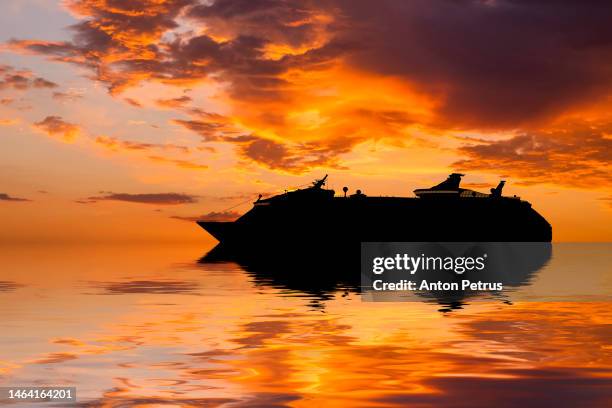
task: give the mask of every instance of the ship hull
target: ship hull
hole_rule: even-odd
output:
[[[197,221],[197,224],[205,230],[217,240],[220,242],[229,241],[235,235],[239,236],[241,233],[234,233],[235,226],[234,222],[207,221]]]
[[[198,224],[225,245],[245,246],[272,245],[279,247],[296,245],[318,247],[324,244],[336,246],[357,246],[361,242],[430,242],[434,241],[475,242],[550,242],[552,238],[551,225],[526,202],[516,199],[470,198],[435,200],[389,197],[335,198],[329,200],[305,203],[297,202],[280,205],[255,207],[235,222],[198,222]]]

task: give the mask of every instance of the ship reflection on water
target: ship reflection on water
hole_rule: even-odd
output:
[[[304,258],[279,257],[276,262],[237,258],[217,248],[202,257],[202,247],[41,247],[0,248],[3,267],[0,272],[0,385],[67,385],[77,387],[78,406],[285,407],[335,406],[358,407],[512,407],[598,407],[611,406],[612,367],[608,341],[612,337],[609,269],[611,249],[610,244],[555,244],[547,256],[504,281],[512,290],[500,296],[480,293],[416,295],[410,302],[366,302],[361,299],[360,281],[349,266],[314,263]]]
[[[199,259],[198,263],[203,266],[224,263],[233,263],[239,266],[252,280],[255,285],[271,287],[304,294],[313,297],[312,305],[321,306],[320,301],[333,299],[334,295],[339,292],[347,293],[360,293],[360,279],[358,258],[343,257],[345,250],[338,253],[319,253],[315,256],[310,256],[302,251],[281,251],[265,256],[258,250],[251,252],[226,246],[219,244]]]
[[[552,244],[545,242],[538,243],[478,243],[465,246],[471,250],[477,248],[486,253],[490,253],[497,263],[496,268],[489,268],[477,275],[478,279],[487,282],[500,282],[504,290],[496,291],[455,290],[420,290],[400,295],[393,293],[372,291],[372,278],[364,276],[360,269],[357,252],[342,247],[334,251],[327,250],[314,256],[304,256],[304,251],[287,248],[282,252],[262,254],[260,249],[252,251],[219,244],[199,259],[198,263],[202,265],[224,263],[236,263],[251,277],[256,285],[263,285],[302,293],[312,296],[317,300],[312,304],[320,308],[323,301],[333,298],[335,293],[342,292],[345,296],[351,293],[362,294],[365,300],[374,301],[421,301],[439,304],[441,313],[463,308],[470,301],[483,299],[511,303],[511,293],[517,289],[530,283],[535,277],[540,269],[546,266],[552,255]],[[461,281],[471,274],[460,275],[443,271],[426,271],[426,277],[429,282],[458,283],[460,288]],[[384,252],[396,254],[404,252],[405,246],[400,243],[381,243],[384,247]],[[403,271],[387,272],[387,281],[399,281],[403,278],[415,278]],[[420,246],[413,244],[414,253],[419,254],[424,251],[433,256],[431,244],[424,243]],[[436,246],[438,256],[452,255],[442,246]]]

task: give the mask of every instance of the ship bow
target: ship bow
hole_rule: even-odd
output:
[[[228,240],[230,236],[233,222],[207,221],[197,221],[197,224],[210,234],[220,242],[223,242]]]

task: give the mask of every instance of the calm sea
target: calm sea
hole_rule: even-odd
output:
[[[0,249],[0,386],[76,386],[78,405],[112,407],[150,406],[217,407],[509,407],[612,407],[612,244],[553,244],[551,258],[538,270],[532,271],[503,296],[478,295],[446,302],[440,298],[424,296],[405,302],[364,302],[350,280],[297,267],[301,259],[267,268],[265,264],[247,265],[219,260],[211,263],[205,256],[209,248],[186,246],[41,246],[5,246]]]

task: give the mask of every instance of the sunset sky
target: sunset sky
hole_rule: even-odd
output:
[[[552,223],[555,241],[611,241],[612,233],[612,3],[593,0],[415,0],[411,1],[319,0],[3,0],[0,31],[0,241],[177,241],[212,240],[190,220],[204,216],[219,219],[247,211],[256,195],[274,193],[305,184],[328,173],[334,190],[361,188],[366,194],[412,196],[412,190],[442,181],[451,170],[466,173],[465,186],[484,191],[506,178],[506,194],[525,198]]]

